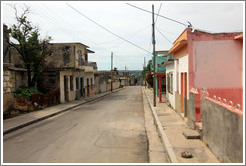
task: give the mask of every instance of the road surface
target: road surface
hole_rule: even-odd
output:
[[[6,163],[87,163],[144,163],[148,162],[148,153],[147,138],[144,123],[144,115],[141,91],[141,87],[133,86],[95,101],[86,104],[67,112],[45,120],[8,134],[4,135],[3,140],[3,162]]]

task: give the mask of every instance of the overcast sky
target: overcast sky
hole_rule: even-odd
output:
[[[89,61],[93,61],[97,62],[98,70],[109,70],[111,67],[110,62],[111,52],[114,52],[114,66],[121,70],[126,66],[128,70],[143,70],[144,56],[148,61],[151,57],[152,47],[151,43],[152,27],[152,16],[151,14],[127,5],[127,2],[131,4],[149,11],[152,11],[152,4],[154,4],[155,12],[163,16],[179,21],[188,25],[188,20],[194,28],[208,31],[213,33],[220,32],[242,32],[244,29],[244,19],[245,11],[243,2],[222,2],[218,3],[192,2],[143,1],[144,2],[134,1],[125,2],[105,1],[100,2],[92,1],[83,1],[77,2],[63,1],[45,2],[37,1],[35,2],[27,1],[22,3],[16,2],[18,13],[22,12],[21,7],[25,4],[31,8],[31,12],[28,17],[34,25],[38,27],[42,36],[48,35],[52,37],[52,43],[67,42],[80,42],[90,47],[95,53],[89,55]],[[156,24],[156,50],[170,50],[174,41],[182,32],[186,27],[182,25],[164,18],[155,16]],[[14,15],[14,10],[8,5],[14,1],[1,1],[1,21],[10,27],[15,22]],[[86,18],[87,17],[114,33],[135,44],[135,46],[111,34]],[[72,9],[68,4],[77,10]],[[137,48],[138,46],[144,49]]]

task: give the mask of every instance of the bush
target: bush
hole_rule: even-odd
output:
[[[120,85],[119,88],[123,88],[123,85]]]
[[[37,88],[31,87],[32,88],[26,87],[19,87],[17,91],[15,93],[15,97],[22,97],[26,99],[30,100],[31,96],[34,94],[43,94],[36,89]]]

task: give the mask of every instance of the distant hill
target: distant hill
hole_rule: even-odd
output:
[[[127,70],[130,74],[131,75],[137,76],[141,76],[142,70]],[[104,72],[108,71],[108,72],[111,70],[102,70],[98,72]],[[123,73],[125,70],[119,70],[119,74]]]

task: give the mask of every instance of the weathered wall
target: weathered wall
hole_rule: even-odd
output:
[[[74,44],[70,43],[66,43],[62,44],[52,44],[50,45],[50,49],[52,49],[52,54],[46,57],[46,69],[63,68],[74,68],[75,66],[75,48]]]
[[[98,75],[95,75],[95,94],[99,94],[107,91],[107,84],[108,80],[105,75],[100,74],[96,74]]]
[[[243,114],[241,113],[234,112],[210,99],[211,98],[206,98],[202,100],[202,113],[203,131],[202,129],[203,140],[208,146],[215,155],[223,162],[243,162]]]
[[[195,127],[195,125],[194,125],[196,121],[196,113],[195,115],[196,107],[195,103],[196,101],[196,94],[195,94],[191,92],[189,94],[189,100],[187,102],[187,111],[188,125],[194,129]]]
[[[64,80],[64,76],[68,76],[67,77],[68,84],[67,82],[68,89],[67,87],[68,93],[68,101],[72,101],[75,100],[76,96],[76,92],[75,88],[72,90],[71,91],[70,84],[70,76],[73,76],[74,74],[74,72],[72,71],[60,71],[60,76],[59,74],[60,82],[60,102],[62,103],[66,102],[65,97],[65,89]]]
[[[25,71],[21,71],[9,69],[7,65],[5,64],[3,68],[4,68],[3,73],[3,111],[5,111],[12,107],[14,103],[14,92],[21,86],[27,86],[27,74]]]
[[[181,95],[179,95],[176,91],[175,94],[175,110],[177,113],[181,113]]]
[[[60,88],[60,83],[59,72],[54,71],[52,72],[43,72],[41,76],[41,79],[38,81],[37,86],[38,84],[38,88],[41,92],[46,93],[47,93],[53,90]]]

